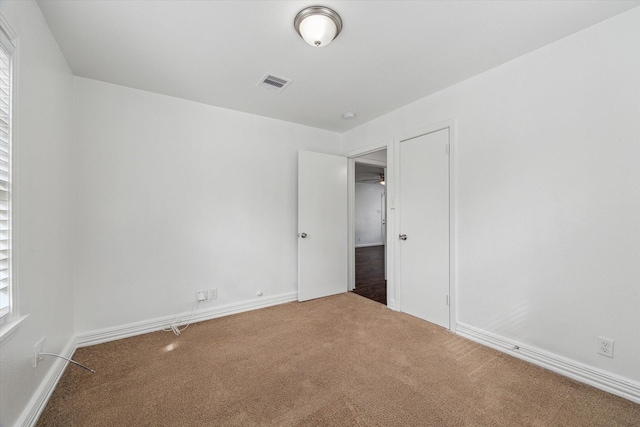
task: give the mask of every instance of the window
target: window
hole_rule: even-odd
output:
[[[12,131],[12,104],[13,74],[13,59],[14,47],[10,38],[4,30],[4,26],[0,25],[0,324],[5,323],[13,308],[12,276],[11,207],[11,165]]]

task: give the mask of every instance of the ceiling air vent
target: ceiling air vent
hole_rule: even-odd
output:
[[[258,85],[273,90],[280,92],[284,90],[290,83],[291,85],[292,80],[277,76],[267,73],[258,83]]]

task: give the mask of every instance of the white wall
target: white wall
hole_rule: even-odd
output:
[[[79,334],[190,311],[195,299],[195,290],[218,288],[218,300],[200,304],[199,310],[255,299],[258,289],[266,296],[297,292],[297,153],[299,149],[337,154],[342,150],[339,134],[76,77],[75,82],[76,159],[75,228],[76,329]]]
[[[452,117],[456,119],[456,137],[453,148],[456,255],[457,320],[461,323],[635,381],[640,382],[640,197],[640,7],[630,11],[375,120],[344,135],[345,153],[385,138],[391,138]],[[596,354],[596,336],[615,339],[615,357],[611,359]]]
[[[55,362],[50,358],[41,362],[38,368],[33,368],[33,345],[44,336],[48,339],[45,350],[59,354],[71,346],[74,335],[72,273],[72,108],[73,77],[35,2],[31,1],[2,1],[0,11],[19,38],[17,80],[19,102],[15,113],[18,119],[14,152],[14,199],[15,257],[14,270],[21,314],[28,316],[18,329],[0,343],[0,426],[20,425],[32,407],[29,402],[44,385]]]
[[[355,208],[355,247],[378,245],[383,245],[382,226],[382,196],[384,193],[384,186],[378,183],[370,183],[356,182],[354,202]]]
[[[359,159],[363,159],[374,160],[380,162],[384,162],[386,165],[387,159],[387,151],[388,150],[385,149],[376,151],[360,156],[358,156]]]

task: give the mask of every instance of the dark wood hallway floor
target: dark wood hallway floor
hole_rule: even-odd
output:
[[[365,297],[386,305],[387,303],[387,290],[385,276],[385,271],[384,246],[374,246],[370,247],[355,248],[355,277],[356,281],[354,293]]]

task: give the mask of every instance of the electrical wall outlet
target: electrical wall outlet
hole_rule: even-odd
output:
[[[217,288],[214,288],[206,290],[196,291],[196,301],[199,302],[209,301],[212,300],[217,299]]]
[[[597,344],[597,353],[608,357],[613,358],[614,345],[614,341],[603,337],[598,337]]]
[[[46,337],[44,337],[34,344],[34,352],[33,367],[36,368],[39,362],[42,358],[40,355],[40,353],[44,352],[46,343]]]

